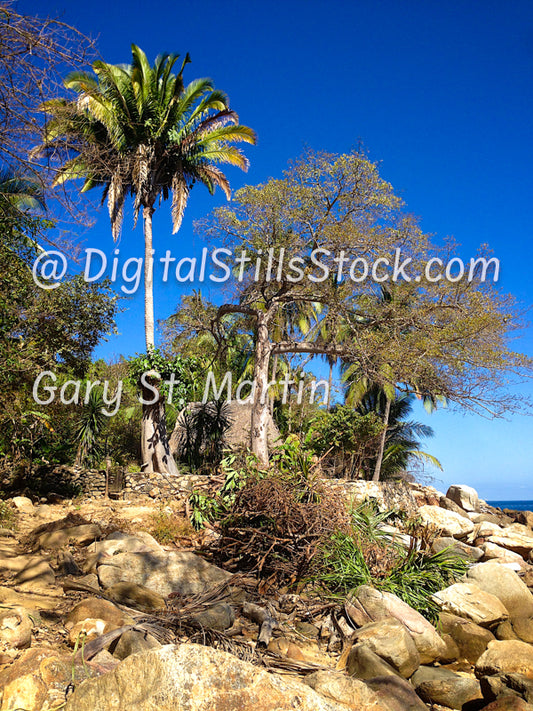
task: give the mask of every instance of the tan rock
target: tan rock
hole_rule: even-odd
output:
[[[468,512],[475,512],[479,510],[479,499],[477,491],[471,487],[463,485],[451,485],[448,490],[446,496],[453,501],[463,509]]]
[[[27,514],[32,514],[34,511],[34,507],[32,501],[28,497],[20,496],[14,496],[11,500],[14,505],[19,512]]]
[[[520,569],[526,568],[527,564],[524,559],[520,554],[504,548],[494,543],[488,541],[479,546],[483,552],[483,562],[495,560],[501,563],[518,563]]]
[[[474,565],[468,570],[466,578],[468,583],[473,583],[486,592],[498,597],[507,610],[511,618],[518,616],[533,616],[533,596],[525,584],[516,573],[497,563],[488,562]]]
[[[26,610],[22,607],[15,607],[7,610],[0,610],[0,642],[9,648],[25,649],[31,646],[32,626],[32,621],[30,616]]]
[[[100,709],[107,711],[177,711],[217,711],[238,709],[260,711],[349,711],[349,706],[324,697],[297,679],[267,672],[226,652],[195,644],[172,645],[131,656],[119,664],[113,672],[81,684],[68,699],[65,711],[94,711]],[[367,711],[376,707],[362,705],[359,711]]]
[[[433,595],[432,599],[443,611],[471,620],[480,626],[490,628],[509,617],[507,610],[497,597],[481,590],[478,586],[471,583],[456,583]]]
[[[494,634],[490,631],[480,626],[469,620],[444,612],[439,616],[440,628],[444,634],[444,638],[447,632],[451,636],[458,648],[458,658],[465,659],[472,664],[475,664],[481,655],[486,649],[489,642],[495,639]]]
[[[437,506],[426,506],[419,508],[418,514],[421,519],[423,525],[431,526],[442,532],[442,535],[457,538],[464,538],[470,533],[474,531],[474,524],[469,519],[454,512],[446,510]]]
[[[112,533],[103,540],[92,543],[88,546],[88,552],[94,554],[115,555],[119,553],[152,551],[160,553],[164,552],[162,546],[157,542],[153,536],[146,532],[141,531],[133,535],[121,531],[117,531]]]
[[[70,630],[79,622],[89,619],[93,619],[102,620],[109,624],[109,630],[118,628],[132,621],[131,617],[124,613],[112,603],[106,600],[92,597],[84,599],[73,607],[68,614],[65,620],[65,627]]]
[[[394,618],[390,618],[363,626],[354,635],[355,642],[362,643],[387,662],[405,678],[409,678],[420,665],[420,656],[413,639],[404,625]]]
[[[268,646],[268,650],[277,654],[296,660],[304,660],[305,658],[300,648],[290,640],[284,637],[280,637],[271,641]]]
[[[106,594],[116,602],[137,609],[143,610],[147,612],[166,608],[165,599],[161,596],[144,586],[129,582],[120,582],[113,585],[106,590]]]
[[[107,632],[110,631],[108,624],[104,620],[88,618],[76,623],[69,631],[68,638],[68,643],[73,647],[78,646],[78,647]]]
[[[304,677],[303,681],[322,696],[332,700],[346,705],[351,709],[366,709],[374,711],[386,710],[386,708],[380,703],[376,694],[363,681],[349,677],[342,673],[333,671],[319,671]]]
[[[442,656],[446,650],[446,645],[437,632],[433,625],[420,614],[392,593],[379,591],[367,585],[362,585],[351,592],[345,603],[345,611],[357,628],[372,622],[380,621],[392,617],[404,624],[413,639],[420,655],[421,664],[429,664]]]
[[[427,707],[417,695],[410,683],[399,677],[388,676],[367,681],[370,688],[376,692],[379,701],[384,704],[387,711],[427,711]]]
[[[107,588],[119,582],[132,582],[144,586],[166,598],[170,593],[174,592],[184,596],[199,594],[228,580],[232,575],[209,563],[193,553],[176,551],[162,553],[148,552],[126,553],[117,554],[99,566],[97,570],[99,579],[103,587]]]
[[[496,640],[489,643],[487,649],[478,660],[475,669],[477,676],[517,673],[522,674],[529,678],[533,678],[533,646],[521,641],[507,640],[504,641]]]
[[[46,658],[57,654],[51,649],[45,649],[36,648],[26,650],[18,660],[0,673],[0,695],[1,700],[0,711],[14,711],[19,708],[28,711],[40,711],[47,696],[47,687],[39,672],[39,664]]]
[[[102,532],[99,526],[95,524],[81,524],[83,525],[71,526],[43,533],[39,535],[37,540],[38,546],[42,549],[52,549],[61,548],[71,543],[83,546],[89,544],[102,535]]]
[[[350,649],[346,663],[346,670],[349,676],[362,680],[367,680],[378,677],[382,677],[391,675],[396,676],[400,676],[399,672],[387,662],[376,654],[366,645],[360,643],[355,645]]]
[[[505,549],[518,553],[523,557],[527,558],[533,549],[533,532],[529,527],[516,523],[505,528],[500,532],[493,534],[488,537],[488,541],[500,546]]]
[[[118,660],[122,660],[133,654],[135,654],[152,649],[158,649],[162,646],[153,636],[146,633],[135,630],[128,630],[121,635],[116,644],[112,646],[113,654]]]
[[[448,669],[437,667],[421,667],[413,676],[411,681],[418,695],[425,701],[432,704],[439,704],[448,708],[460,710],[466,707],[470,702],[479,701],[483,698],[479,681],[474,678],[460,675]]]
[[[44,594],[25,592],[18,592],[10,588],[4,586],[0,586],[0,605],[17,606],[21,606],[28,610],[52,610],[56,609],[61,599],[63,599],[63,594],[56,589],[50,590],[48,594]]]
[[[533,711],[533,706],[517,696],[502,696],[483,708],[483,711]]]

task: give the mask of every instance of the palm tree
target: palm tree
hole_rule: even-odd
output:
[[[371,385],[355,409],[359,414],[364,415],[374,411],[383,420],[384,434],[382,438],[382,444],[375,460],[371,465],[374,481],[377,462],[380,462],[379,470],[382,478],[390,478],[406,470],[411,460],[429,463],[442,470],[440,462],[433,456],[420,450],[420,439],[428,438],[434,435],[433,429],[429,426],[407,419],[411,413],[414,396],[403,393],[397,394],[393,400],[379,385]]]
[[[49,116],[44,143],[39,149],[52,156],[59,152],[62,161],[55,180],[56,186],[72,179],[83,179],[82,193],[98,186],[103,189],[103,200],[107,199],[113,237],[116,241],[120,233],[126,196],[132,196],[135,222],[142,208],[145,254],[144,268],[146,348],[148,352],[155,346],[154,331],[153,280],[151,267],[152,247],[152,218],[157,202],[172,196],[171,209],[174,234],[179,230],[191,188],[196,182],[203,183],[212,194],[218,185],[229,199],[231,194],[229,181],[217,164],[230,164],[247,171],[249,161],[233,143],[240,142],[255,143],[255,135],[251,128],[240,125],[237,114],[229,108],[227,95],[215,89],[210,79],[197,79],[184,86],[182,72],[190,59],[186,56],[177,75],[172,71],[178,59],[176,54],[161,54],[151,67],[144,52],[133,44],[131,65],[112,65],[99,60],[92,65],[94,73],[74,72],[65,79],[65,86],[78,94],[75,100],[58,99],[46,102],[42,108]],[[178,472],[170,454],[165,429],[163,403],[157,403],[156,407],[144,406],[142,443],[144,471]]]

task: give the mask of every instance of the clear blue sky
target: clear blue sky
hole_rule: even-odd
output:
[[[532,303],[531,273],[533,268],[533,3],[529,0],[468,0],[431,3],[420,0],[392,0],[252,2],[224,1],[147,3],[139,0],[72,2],[56,0],[20,1],[21,11],[58,16],[98,39],[99,51],[108,62],[129,62],[131,42],[139,44],[152,60],[160,51],[189,52],[193,63],[187,67],[185,79],[209,75],[229,96],[242,121],[258,131],[258,145],[247,150],[252,165],[246,177],[235,170],[227,171],[235,188],[279,175],[289,159],[298,155],[304,146],[338,152],[347,151],[362,140],[372,159],[381,161],[381,171],[437,240],[452,234],[462,245],[462,255],[469,257],[481,243],[489,243],[502,265],[501,289],[512,291],[525,306]],[[488,499],[533,499],[532,418],[513,416],[509,422],[493,421],[441,411],[427,419],[437,433],[426,448],[440,458],[446,470],[436,485],[444,490],[449,483],[469,483]],[[170,248],[174,255],[196,255],[203,242],[192,232],[192,223],[224,200],[220,194],[213,199],[199,186],[193,193],[179,237],[171,237],[168,210],[165,206],[155,217],[154,234],[158,254]],[[108,358],[143,350],[142,295],[131,298],[119,321],[120,335],[99,348],[97,355]],[[105,211],[84,238],[87,246],[98,247],[112,255],[113,245]],[[120,247],[122,257],[142,255],[142,232],[126,222]],[[157,285],[156,318],[169,316],[177,301],[176,287]],[[533,356],[533,336],[527,332],[519,346]],[[533,394],[530,384],[522,389]]]

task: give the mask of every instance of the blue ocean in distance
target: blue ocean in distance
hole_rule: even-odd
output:
[[[517,501],[487,501],[488,504],[494,507],[504,509],[508,509],[518,511],[533,511],[533,500],[519,500]]]

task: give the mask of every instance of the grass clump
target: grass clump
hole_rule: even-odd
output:
[[[380,513],[372,504],[366,502],[352,510],[349,529],[335,531],[324,543],[313,564],[312,578],[331,596],[345,598],[351,590],[363,584],[370,585],[377,589],[393,593],[434,623],[440,610],[432,599],[433,594],[453,583],[466,572],[467,564],[463,559],[451,553],[448,549],[435,553],[430,552],[431,541],[426,538],[413,536],[411,545],[407,548],[395,539],[382,525],[395,516],[395,512]]]
[[[195,532],[190,522],[185,518],[162,508],[150,516],[149,533],[162,545],[169,545],[178,542],[185,538],[188,539],[194,536]]]
[[[15,530],[17,521],[15,511],[9,506],[7,502],[0,500],[0,528],[11,530]]]

